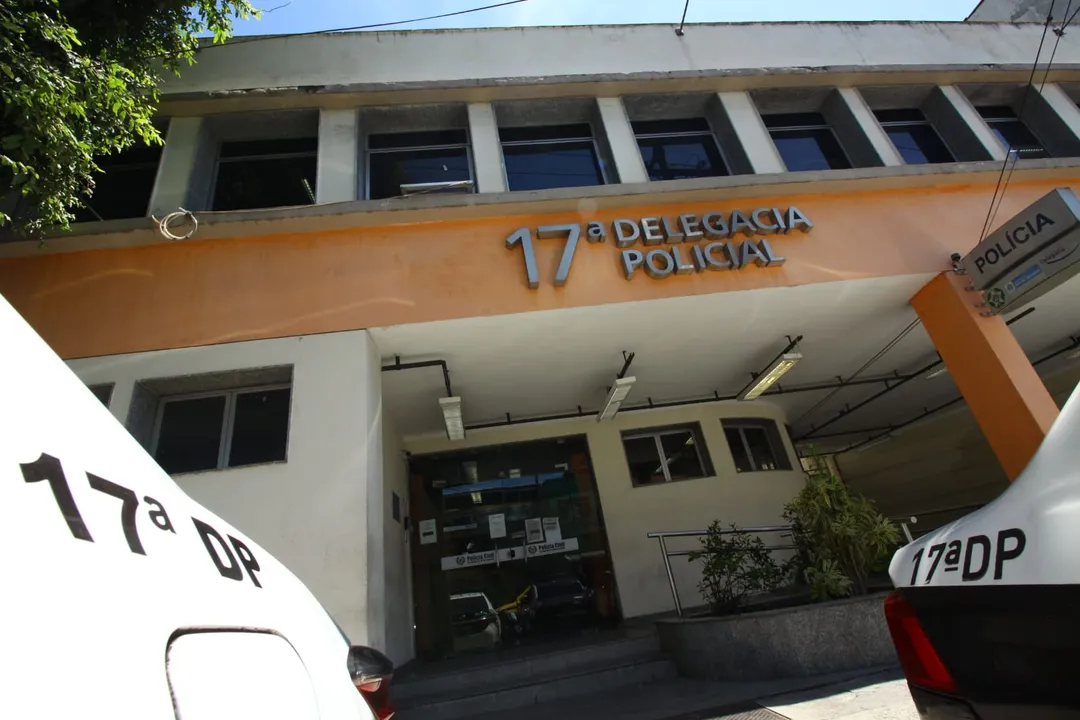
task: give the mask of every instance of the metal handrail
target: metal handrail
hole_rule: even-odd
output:
[[[677,586],[673,575],[670,558],[675,557],[682,557],[701,552],[700,550],[682,550],[668,551],[666,542],[668,538],[700,537],[708,534],[709,530],[684,530],[682,531],[655,531],[647,533],[647,538],[658,540],[677,615],[679,619],[683,617],[683,610]],[[899,526],[908,544],[914,541],[909,525],[917,524],[919,516],[937,515],[963,511],[968,512],[981,508],[982,504],[935,509],[916,514],[887,518]],[[793,527],[789,525],[746,527],[719,531],[722,536],[738,533],[754,534],[773,533],[788,533],[780,537],[789,537]],[[794,544],[765,546],[769,551],[790,550],[798,549]]]

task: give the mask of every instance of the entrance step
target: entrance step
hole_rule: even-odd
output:
[[[634,687],[677,678],[677,669],[669,659],[661,655],[656,637],[651,633],[644,636],[600,643],[527,657],[502,659],[494,657],[482,666],[453,669],[393,684],[392,697],[400,720],[449,720],[481,714],[517,710],[542,703]]]

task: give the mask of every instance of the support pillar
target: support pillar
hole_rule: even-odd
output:
[[[358,175],[359,139],[358,114],[355,109],[335,110],[322,109],[319,116],[316,186],[316,202],[320,204],[352,201],[358,198]]]
[[[913,296],[911,302],[1011,482],[1022,472],[1038,448],[1059,412],[1056,404],[1021,347],[1001,316],[981,316],[980,295],[964,289],[969,283],[966,276],[947,271],[936,277]]]
[[[497,118],[491,103],[468,103],[467,110],[475,173],[476,193],[498,193],[508,191],[503,157],[498,130]]]

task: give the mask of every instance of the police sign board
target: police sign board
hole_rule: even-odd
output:
[[[1061,284],[1080,272],[1080,230],[1066,235],[1015,267],[986,289],[985,298],[988,305],[995,313],[1007,312],[1032,301]]]
[[[1026,209],[1009,220],[992,233],[960,262],[977,290],[984,290],[991,287],[1005,275],[1045,249],[1052,243],[1080,227],[1080,201],[1070,188],[1058,188],[1030,205]]]

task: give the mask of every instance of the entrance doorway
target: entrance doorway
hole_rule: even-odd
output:
[[[617,625],[620,619],[609,550],[585,436],[572,436],[410,458],[410,505],[418,532],[411,548],[418,656],[429,660],[540,642]]]

